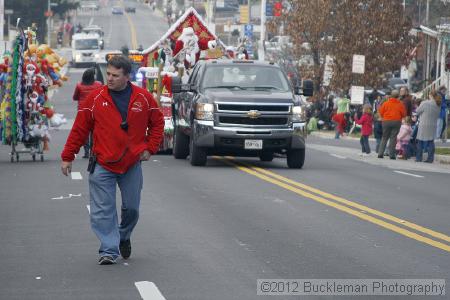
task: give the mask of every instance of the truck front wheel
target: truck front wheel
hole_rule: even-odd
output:
[[[305,159],[305,149],[289,149],[287,153],[287,164],[289,168],[301,169],[303,166]]]
[[[189,154],[189,137],[184,134],[177,125],[174,131],[174,135],[173,140],[174,138],[173,145],[173,156],[177,159],[186,159]]]
[[[207,153],[205,148],[199,147],[195,145],[194,137],[192,136],[190,140],[190,162],[192,166],[202,166],[206,165],[207,159]]]

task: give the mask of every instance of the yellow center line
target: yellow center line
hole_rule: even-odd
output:
[[[131,36],[131,48],[135,50],[136,49],[138,48],[137,36],[135,26],[131,18],[124,8],[124,12],[124,13],[126,17],[130,28]],[[124,7],[124,4],[123,0],[121,2],[122,4],[123,9]]]
[[[284,182],[268,176],[253,169],[238,164],[229,160],[230,158],[215,157],[226,163],[244,172],[259,178],[263,180],[288,190],[302,196],[339,210],[390,230],[400,234],[448,252],[450,252],[450,246],[446,244],[421,235],[385,221],[372,216],[360,211],[355,210],[317,195],[312,194],[306,191],[288,184]]]

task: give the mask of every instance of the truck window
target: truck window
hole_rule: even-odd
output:
[[[269,89],[281,91],[290,91],[290,86],[285,76],[279,68],[253,65],[220,65],[218,66],[210,66],[207,68],[203,77],[202,88],[220,87],[222,86],[226,87],[235,86],[245,89]]]
[[[75,49],[78,50],[88,50],[97,49],[99,48],[98,39],[82,39],[78,40],[75,40]]]

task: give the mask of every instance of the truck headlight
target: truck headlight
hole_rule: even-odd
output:
[[[81,60],[81,54],[76,54],[75,59],[77,61]]]
[[[292,122],[305,122],[306,120],[306,113],[305,109],[301,106],[293,106],[292,111]]]
[[[214,120],[214,114],[213,116],[214,111],[214,107],[213,104],[207,103],[197,103],[196,105],[196,109],[195,118],[199,120],[207,120],[211,121]]]

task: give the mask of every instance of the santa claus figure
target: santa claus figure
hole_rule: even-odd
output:
[[[175,47],[173,54],[174,58],[178,58],[179,61],[184,57],[185,64],[186,68],[192,67],[198,59],[200,50],[198,42],[199,40],[192,27],[187,27],[183,29],[182,33],[176,42]]]

